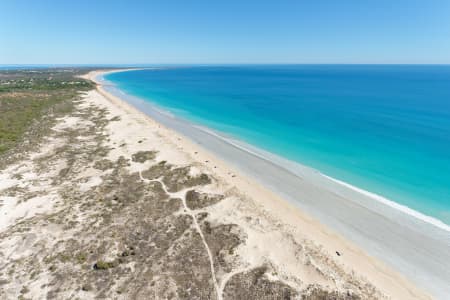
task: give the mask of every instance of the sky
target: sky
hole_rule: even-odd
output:
[[[79,0],[75,1],[45,0],[0,0],[0,64],[202,64],[305,63],[446,64],[450,64],[450,0],[255,0],[164,0],[158,1],[146,0]]]

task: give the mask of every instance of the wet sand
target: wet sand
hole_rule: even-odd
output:
[[[434,297],[441,298],[448,294],[447,282],[450,277],[448,270],[449,252],[448,232],[410,216],[374,200],[370,197],[327,178],[311,169],[285,161],[235,141],[224,139],[209,131],[168,114],[140,99],[124,94],[112,86],[105,85],[99,89],[103,94],[131,110],[129,104],[161,125],[162,134],[176,141],[182,150],[191,153],[198,161],[213,167],[213,172],[265,206],[272,215],[290,225],[294,231],[321,245],[331,254],[337,251],[344,254],[338,258],[341,263],[365,277],[376,286],[395,298],[396,293],[406,289],[410,295],[418,287],[431,293]],[[91,73],[91,79],[99,78],[101,73]]]
[[[148,117],[125,102],[106,93],[99,87],[62,102],[64,109],[47,111],[33,135],[26,135],[23,142],[34,146],[26,150],[21,146],[12,149],[13,158],[0,169],[0,262],[0,298],[63,299],[69,298],[90,299],[259,299],[411,299],[427,299],[427,295],[385,266],[250,178],[245,176],[197,144]]]

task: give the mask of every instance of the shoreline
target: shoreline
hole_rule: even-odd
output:
[[[288,195],[284,194],[278,190],[274,192],[274,187],[259,180],[253,176],[248,176],[248,170],[243,170],[230,163],[225,158],[225,163],[220,164],[225,168],[229,169],[228,174],[221,173],[221,177],[232,177],[230,178],[225,178],[247,194],[256,194],[255,190],[259,191],[258,195],[267,194],[267,198],[260,201],[278,217],[288,221],[294,228],[300,224],[298,219],[302,219],[300,228],[305,228],[306,223],[308,230],[302,230],[306,236],[322,245],[333,245],[333,247],[326,247],[329,252],[333,253],[332,248],[345,249],[346,256],[339,260],[351,269],[359,271],[364,270],[362,275],[368,278],[373,278],[372,282],[392,296],[399,292],[396,288],[404,291],[408,289],[408,294],[417,294],[413,290],[418,289],[403,278],[405,271],[402,276],[390,269],[392,266],[392,261],[382,259],[375,253],[368,251],[364,246],[362,252],[358,246],[352,245],[354,244],[361,246],[361,240],[349,238],[348,234],[342,236],[342,226],[334,222],[323,222],[323,218],[319,217],[316,211],[307,205],[299,205]],[[120,105],[144,115],[153,122],[162,123],[165,131],[170,131],[170,134],[175,134],[178,140],[182,140],[181,144],[183,149],[187,148],[199,150],[203,152],[210,152],[206,156],[209,160],[215,164],[219,164],[217,157],[222,160],[223,156],[206,147],[209,141],[208,140],[201,144],[190,136],[178,131],[177,128],[169,127],[165,124],[144,110],[139,105],[145,105],[135,98],[130,104],[129,98],[124,99],[108,90],[97,81],[99,85],[98,90],[104,95],[115,102],[122,102]],[[306,194],[310,193],[312,188],[313,195],[320,195],[320,187],[312,185]],[[89,77],[92,81],[105,74],[105,72],[90,73]],[[437,289],[424,286],[422,281],[421,287],[427,290],[431,290],[434,295],[438,294],[443,295],[442,290],[436,294]],[[381,269],[384,275],[379,279]],[[111,72],[120,72],[121,70],[108,71]],[[253,186],[249,191],[249,185]],[[397,265],[394,269],[398,271]],[[227,176],[232,173],[234,176]],[[383,264],[388,263],[389,267]],[[368,244],[373,246],[373,242]],[[324,179],[324,175],[320,174]]]
[[[299,162],[286,159],[279,155],[267,151],[234,138],[230,138],[221,133],[202,125],[195,124],[183,119],[193,127],[197,128],[217,137],[231,145],[239,148],[263,159],[269,161],[275,161],[275,163],[291,172],[295,175],[299,175],[304,176],[306,171],[307,176],[316,173],[333,183],[336,183],[361,194],[366,197],[369,197],[376,201],[422,221],[430,224],[450,233],[450,225],[439,219],[433,216],[423,213],[404,204],[401,204],[391,199],[381,195],[375,192],[366,190],[350,183],[333,177],[322,172],[312,167],[306,166]],[[158,110],[159,113],[168,115],[174,118],[180,119],[180,117],[176,116],[153,103],[151,103],[152,108]],[[158,69],[156,68],[139,68],[135,69],[128,69],[107,71],[100,75],[102,77],[107,74],[111,73],[150,69]],[[131,96],[122,91],[113,84],[110,84],[125,97]],[[103,78],[100,81],[104,83],[108,81]]]
[[[388,206],[401,212],[437,227],[438,228],[450,232],[450,226],[437,218],[424,214],[405,205],[396,202],[376,193],[365,190],[354,185],[327,175],[318,170],[284,158],[280,156],[266,151],[237,140],[225,137],[203,126],[193,125],[195,127],[219,138],[231,145],[269,162],[273,162],[279,166],[282,167],[296,175],[303,176],[307,176],[313,174],[317,174],[331,181],[361,194],[361,195],[369,197],[382,204]]]

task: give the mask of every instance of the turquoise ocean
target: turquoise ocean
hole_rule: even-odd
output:
[[[222,135],[234,138],[287,159],[315,169],[326,175],[388,199],[450,225],[450,66],[409,65],[246,65],[242,66],[184,66],[130,71],[109,74],[104,77],[126,93],[141,98],[181,118],[212,129]]]

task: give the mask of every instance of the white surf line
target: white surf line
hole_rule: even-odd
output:
[[[432,225],[440,229],[450,232],[450,226],[437,218],[427,215],[409,207],[372,192],[362,189],[350,184],[327,175],[314,168],[303,165],[301,163],[289,160],[264,150],[259,149],[255,146],[245,143],[230,137],[223,136],[208,128],[200,125],[192,125],[192,127],[211,135],[232,146],[284,169],[290,172],[301,179],[304,175],[293,169],[286,164],[298,166],[313,174],[317,174],[327,179],[348,189],[363,195],[412,217]]]
[[[430,216],[424,214],[420,212],[410,208],[408,206],[400,204],[396,202],[379,195],[362,189],[347,183],[331,177],[321,173],[321,175],[329,180],[339,184],[347,188],[362,194],[388,206],[395,209],[400,211],[415,218],[439,228],[448,232],[450,232],[450,226],[440,220]]]
[[[214,287],[217,295],[217,300],[221,300],[223,299],[221,290],[219,288],[216,277],[215,272],[213,257],[209,247],[206,241],[202,231],[192,210],[187,207],[185,196],[186,192],[184,194],[181,198],[184,209],[188,215],[192,217],[195,227],[201,238],[208,255],[209,260],[210,264],[210,268],[213,280]],[[165,192],[170,196],[175,193],[169,192],[166,186],[162,181],[157,179],[155,180],[151,180],[143,178],[141,171],[139,171],[139,176],[142,181],[150,183],[151,182],[157,182],[161,184]],[[175,196],[176,198],[179,196]]]
[[[220,132],[224,135],[222,135],[207,127],[199,124],[187,121],[188,124],[193,128],[213,136],[232,146],[284,169],[301,179],[304,175],[299,174],[298,172],[285,165],[286,162],[292,164],[294,164],[306,169],[307,171],[321,175],[322,177],[347,188],[353,192],[357,192],[393,209],[398,210],[409,216],[422,221],[440,229],[450,232],[450,225],[434,217],[427,215],[409,207],[391,200],[372,192],[362,189],[340,180],[336,179],[325,174],[316,169],[302,164],[298,162],[285,159],[278,155],[264,150],[261,150],[265,153],[258,153],[259,151],[252,150],[251,147],[260,150],[255,146],[245,143],[231,136],[229,138],[225,132]],[[116,86],[118,84],[111,83],[113,88],[125,96],[131,96],[149,105],[152,109],[158,113],[180,121],[186,121],[186,119],[175,115],[170,112],[168,108],[164,109],[157,105],[156,105],[154,101],[150,102],[145,101],[144,99],[124,92]],[[280,164],[280,158],[287,161]],[[126,99],[118,96],[122,100],[129,103]],[[114,72],[122,72],[127,70],[118,70]],[[99,75],[94,79],[98,81]],[[103,87],[105,85],[100,82]],[[110,93],[114,95],[114,91]],[[267,154],[271,155],[268,158]]]

